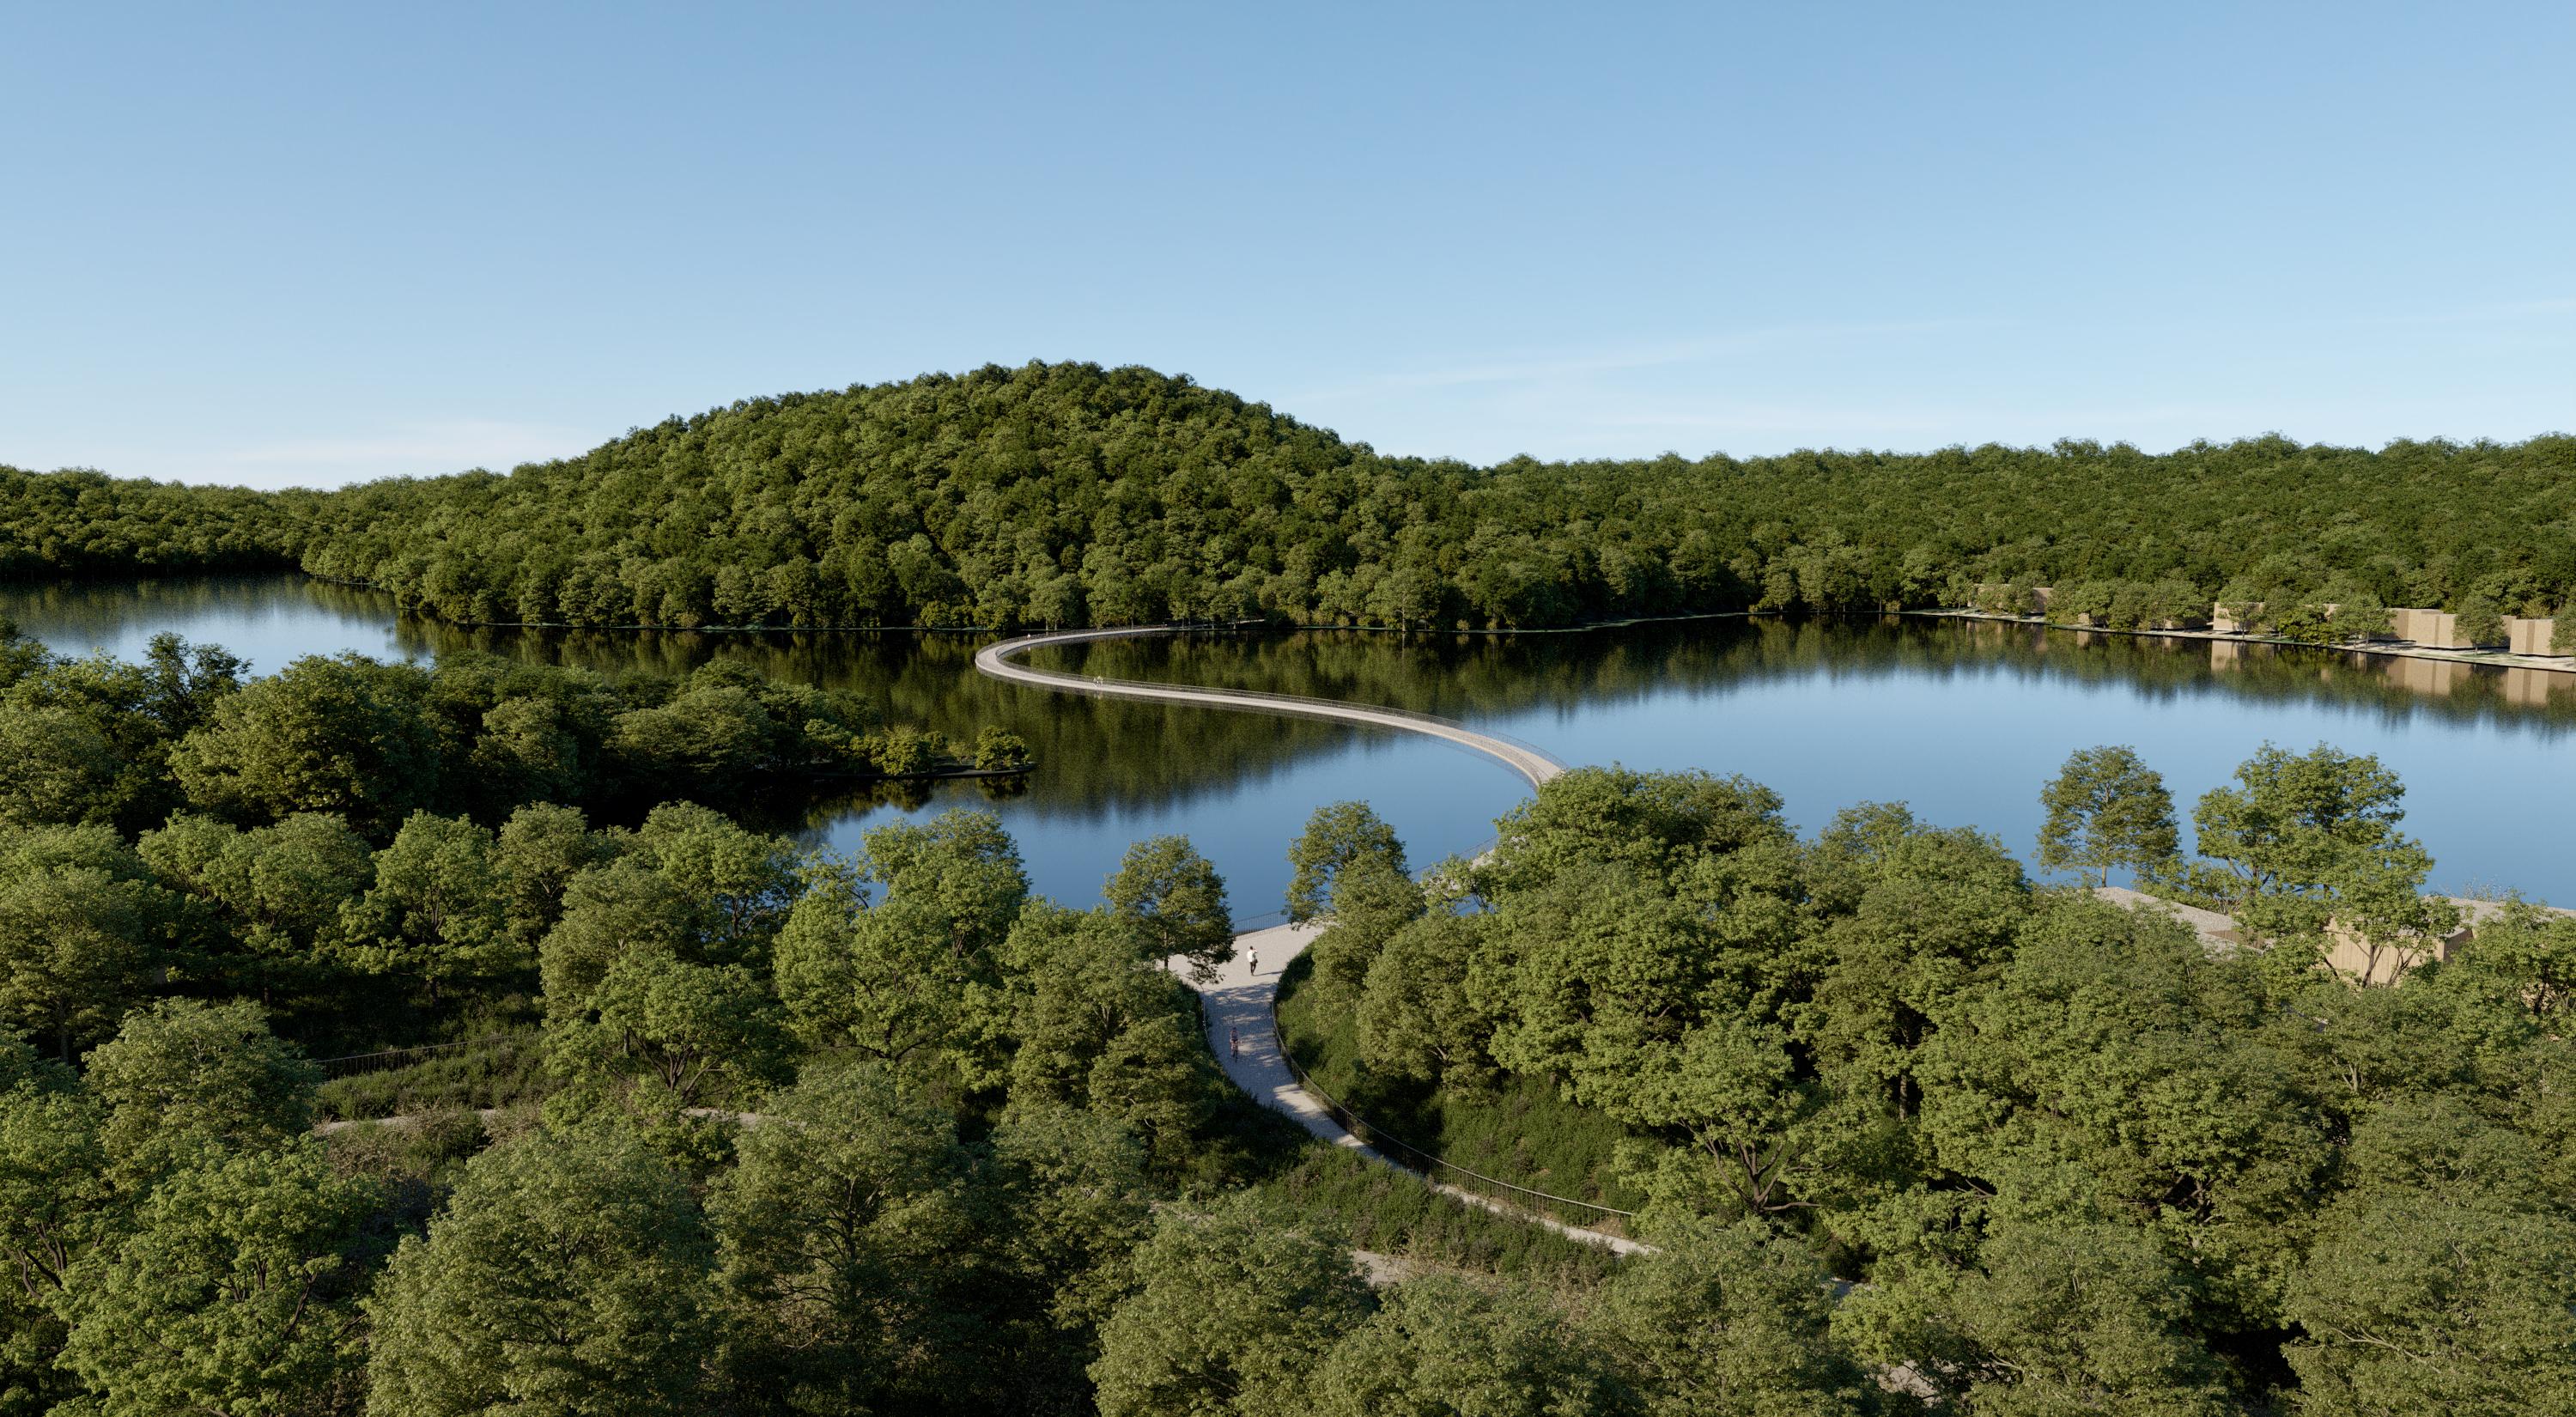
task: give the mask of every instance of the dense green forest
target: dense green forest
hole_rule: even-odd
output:
[[[2048,788],[2043,863],[2228,910],[2248,944],[2215,950],[2177,921],[2037,884],[1996,840],[1872,805],[1803,840],[1747,780],[1578,769],[1501,820],[1491,854],[1423,869],[1360,803],[1320,811],[1291,849],[1290,913],[1327,922],[1280,1009],[1296,1053],[1370,1116],[1477,1167],[1624,1208],[1659,1252],[1622,1261],[1319,1144],[1223,1083],[1184,974],[1231,949],[1226,885],[1184,840],[1138,842],[1089,911],[1038,899],[997,820],[972,811],[875,828],[844,858],[774,836],[817,782],[1029,759],[981,680],[873,699],[797,672],[795,640],[706,659],[655,635],[615,674],[446,646],[433,667],[314,656],[258,678],[222,650],[161,638],[136,662],[61,656],[0,630],[0,1414],[894,1413],[1323,1414],[2363,1414],[2576,1411],[2576,923],[2515,905],[2452,959],[2395,778],[2370,759],[2268,749],[2196,806],[2187,861],[2159,778],[2124,749],[2087,750]],[[1481,468],[1383,457],[1250,404],[1143,371],[1035,366],[739,405],[520,471],[278,496],[0,469],[0,574],[54,578],[301,566],[451,621],[698,625],[1029,625],[1193,618],[1480,628],[1728,607],[1836,611],[1967,601],[2044,582],[2113,623],[2260,600],[2297,628],[2323,603],[2545,611],[2576,595],[2576,442],[2342,450],[2267,440],[2153,456],[2095,447]],[[1069,760],[1160,730],[1256,762],[1289,730],[1100,704],[1029,736]],[[1301,647],[1290,688],[1447,710],[1404,664],[1342,640]],[[1568,653],[1529,677],[1450,675],[1479,703],[1638,683],[1636,665]],[[1814,652],[1800,625],[1771,623],[1709,651],[1758,671]],[[2328,963],[2336,926],[2364,927],[2389,967],[2358,978]],[[2318,694],[2293,651],[2242,670],[2280,694]],[[1167,646],[1110,645],[1085,666],[1151,676]],[[1280,687],[1266,639],[1236,645],[1223,673]],[[1947,663],[1947,640],[1900,634],[1875,652]],[[1466,636],[1425,651],[1478,663]]]
[[[1978,584],[2078,586],[2106,612],[2259,602],[2275,608],[2365,602],[2546,615],[2576,599],[2576,438],[2557,434],[2514,445],[2401,442],[2373,452],[2265,438],[2152,455],[2123,445],[1952,448],[1924,454],[1805,452],[1776,457],[1471,465],[1383,455],[1255,403],[1145,369],[1038,364],[742,402],[634,431],[581,457],[515,469],[275,495],[0,470],[0,573],[23,576],[267,566],[383,586],[409,607],[446,620],[584,625],[1049,626],[1189,620],[1533,628],[1607,617],[1753,608],[1826,611],[1967,604]]]
[[[1488,1142],[1528,1180],[1642,1209],[1645,1234],[1695,1236],[1726,1221],[1858,1285],[1834,1308],[1808,1373],[1862,1361],[1944,1410],[1980,1413],[2555,1413],[2576,1407],[2576,1056],[2569,1044],[2576,921],[2514,905],[2448,963],[2437,957],[2454,908],[2419,895],[2431,859],[2399,830],[2403,786],[2377,762],[2324,749],[2264,751],[2194,807],[2201,858],[2181,861],[2162,779],[2124,748],[2080,752],[2049,790],[2044,858],[2093,873],[2118,866],[2234,913],[2251,947],[2213,950],[2178,920],[2031,883],[1999,841],[1918,821],[1901,806],[1861,806],[1803,842],[1780,823],[1778,797],[1745,780],[1579,768],[1500,821],[1491,853],[1415,876],[1392,833],[1356,803],[1319,815],[1299,845],[1298,908],[1329,919],[1282,1019],[1311,1063],[1330,1063],[1360,1113],[1441,1145]],[[1770,1406],[1715,1388],[1701,1411],[1860,1411],[1868,1402],[1816,1392]],[[2380,952],[2367,974],[2330,968],[2330,922],[2364,927]]]
[[[1298,1002],[1342,1016],[1379,1094],[1503,1106],[1612,1139],[1607,1169],[1660,1253],[1619,1261],[1311,1141],[1222,1082],[1183,973],[1232,949],[1225,883],[1180,839],[1137,843],[1090,911],[1039,900],[994,818],[969,811],[869,830],[852,858],[806,853],[722,813],[740,779],[657,766],[671,800],[638,789],[634,753],[701,737],[622,728],[698,694],[788,694],[736,665],[636,688],[468,655],[434,670],[318,658],[251,680],[222,651],[160,641],[140,664],[66,658],[0,635],[0,731],[20,753],[71,743],[0,808],[0,1412],[567,1413],[1847,1413],[2563,1411],[2576,1395],[2576,1060],[2561,1037],[2576,991],[2576,924],[2512,912],[2461,957],[2367,988],[2319,962],[2329,917],[2422,941],[2450,922],[2416,895],[2429,861],[2397,829],[2400,786],[2370,759],[2267,751],[2195,811],[2204,860],[2178,862],[2160,782],[2116,749],[2083,755],[2051,789],[2050,849],[2078,868],[2126,867],[2237,911],[2266,947],[2214,955],[2179,924],[2033,885],[1999,843],[1879,806],[1798,840],[1766,790],[1739,780],[1579,769],[1501,821],[1494,853],[1414,874],[1390,831],[1358,803],[1322,811],[1292,847],[1291,911],[1330,916]],[[514,723],[555,703],[609,727],[522,772]],[[797,701],[789,752],[875,722],[862,704]]]
[[[875,722],[867,705],[714,665],[680,681],[597,677],[467,656],[434,669],[315,657],[253,680],[222,650],[157,640],[142,663],[60,658],[0,626],[0,737],[50,758],[0,799],[0,1413],[1011,1413],[1091,1410],[1104,1324],[1150,1274],[1157,1215],[1277,1215],[1288,1237],[1349,1267],[1343,1233],[1455,1274],[1506,1268],[1553,1285],[1598,1282],[1606,1256],[1352,1167],[1219,1083],[1190,992],[1168,967],[1231,948],[1224,883],[1179,839],[1140,843],[1090,912],[1032,899],[1013,843],[982,813],[871,830],[853,859],[806,853],[716,811],[758,788],[730,768],[796,767]]]
[[[294,565],[321,496],[306,492],[271,493],[114,478],[86,469],[38,475],[0,463],[0,576],[22,579],[275,569]]]

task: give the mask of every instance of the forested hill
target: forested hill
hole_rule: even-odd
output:
[[[1543,626],[1606,616],[1740,608],[1844,610],[1961,602],[1977,582],[2157,584],[2157,599],[2332,600],[2552,612],[2576,597],[2576,438],[2556,434],[2513,445],[2398,442],[2376,452],[2262,439],[2155,454],[2095,444],[1612,462],[1467,464],[1390,457],[1236,396],[1143,369],[1035,364],[744,402],[637,431],[569,461],[283,497],[110,482],[91,475],[0,475],[0,554],[13,575],[282,563],[391,589],[410,606],[451,620],[676,625],[1053,625],[1205,618],[1423,626]]]
[[[0,463],[0,578],[21,579],[292,568],[324,494],[301,491],[277,493],[116,478],[89,469],[37,474]]]

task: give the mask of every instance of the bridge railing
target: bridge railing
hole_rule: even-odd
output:
[[[311,1060],[323,1069],[327,1078],[337,1078],[391,1070],[408,1066],[453,1052],[488,1044],[511,1036],[506,1034],[493,1034],[480,1038],[451,1042],[407,1046],[350,1055]]]

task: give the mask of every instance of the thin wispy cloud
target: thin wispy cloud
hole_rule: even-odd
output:
[[[1502,384],[1557,383],[1610,374],[1683,366],[1792,346],[1810,347],[1996,327],[2005,321],[1981,318],[1883,322],[1813,323],[1774,326],[1678,340],[1382,373],[1349,384],[1305,390],[1290,396],[1304,403],[1391,393]]]
[[[1836,406],[1761,404],[1757,405],[1604,411],[1580,420],[1584,426],[1611,430],[1669,428],[1718,432],[1769,433],[1836,428],[1859,432],[1909,432],[1946,427],[2044,425],[2069,430],[2173,420],[2236,420],[2244,417],[2306,412],[2296,407],[2199,404],[2063,407],[1945,405],[1937,407],[1896,405]]]
[[[505,470],[521,463],[571,455],[598,441],[597,436],[554,425],[492,420],[457,420],[399,426],[377,434],[289,439],[218,452],[207,470],[223,478],[270,482],[282,479],[324,485],[389,476],[446,474],[476,467]]]
[[[2422,310],[2358,316],[2336,324],[2395,326],[2509,324],[2531,321],[2576,322],[2576,297],[2544,297],[2524,300],[2475,303],[2454,308]]]

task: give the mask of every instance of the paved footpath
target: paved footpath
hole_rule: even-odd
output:
[[[1272,1025],[1272,1006],[1280,971],[1322,931],[1318,924],[1278,926],[1237,935],[1235,956],[1210,983],[1196,986],[1204,1004],[1210,1049],[1233,1082],[1254,1099],[1296,1120],[1316,1137],[1355,1150],[1374,1161],[1395,1167],[1399,1163],[1346,1131],[1291,1073]],[[1568,1225],[1453,1185],[1431,1180],[1432,1188],[1462,1203],[1546,1228],[1581,1242],[1598,1245],[1620,1254],[1653,1253],[1652,1248],[1631,1239]]]

